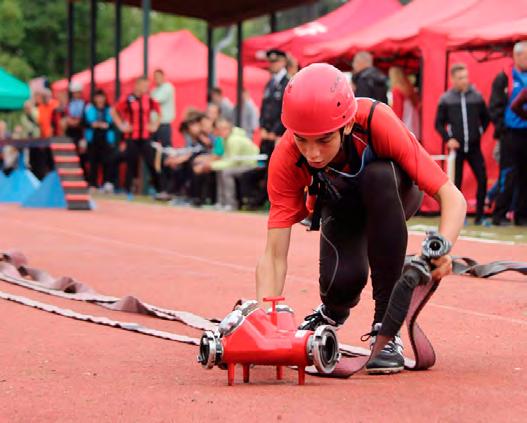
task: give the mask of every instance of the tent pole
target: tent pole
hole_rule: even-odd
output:
[[[73,65],[74,43],[74,5],[73,0],[69,0],[67,4],[67,59],[66,70],[68,82],[68,92],[70,96],[69,88],[71,81],[73,73]]]
[[[116,0],[115,3],[115,97],[114,95],[116,101],[120,96],[121,87],[120,74],[120,61],[121,41],[121,37],[122,33],[121,29],[122,25],[122,0]]]
[[[95,75],[94,71],[96,60],[96,48],[97,26],[97,0],[91,0],[90,5],[90,99],[92,99],[95,91]]]
[[[208,60],[207,64],[208,68],[207,77],[207,94],[206,92],[207,97],[206,101],[208,102],[211,91],[214,86],[215,75],[215,67],[214,60],[215,62],[213,43],[213,38],[214,30],[212,26],[208,23],[207,30],[207,43],[208,53],[207,60]]]
[[[237,22],[237,57],[238,63],[237,86],[237,97],[236,120],[236,126],[241,127],[243,108],[243,56],[243,21]]]
[[[143,75],[146,79],[148,76],[148,41],[150,30],[150,19],[149,21],[151,8],[150,0],[142,0],[143,18],[143,48],[144,46],[143,55]]]
[[[276,11],[272,11],[269,16],[270,22],[270,32],[272,33],[277,32],[277,15]]]
[[[445,69],[444,80],[444,91],[447,91],[448,87],[449,77],[449,68],[450,50],[447,50],[446,53]]]

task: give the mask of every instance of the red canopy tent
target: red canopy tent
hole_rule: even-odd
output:
[[[463,62],[468,65],[472,81],[488,101],[492,81],[496,74],[510,63],[510,58],[488,61],[483,60],[486,53],[458,52],[459,49],[488,48],[490,42],[517,39],[526,32],[524,18],[527,14],[527,0],[508,0],[505,4],[492,0],[443,0],[439,8],[436,0],[415,0],[400,11],[370,27],[332,45],[321,43],[306,48],[305,54],[312,61],[326,60],[342,66],[342,60],[348,60],[359,50],[369,50],[378,58],[395,57],[409,54],[421,58],[422,92],[422,141],[426,148],[433,154],[441,153],[443,148],[440,138],[434,128],[434,123],[438,99],[447,86],[446,71],[449,65],[455,62]],[[492,157],[493,141],[491,128],[486,133],[482,142],[490,183],[497,177],[497,165]],[[474,201],[474,181],[470,170],[464,173],[465,182],[464,186],[470,206]],[[424,210],[437,209],[433,203],[427,201]]]
[[[418,36],[420,29],[430,25],[455,16],[477,2],[479,0],[442,0],[439,8],[437,0],[414,0],[406,6],[390,16],[338,40],[317,43],[306,47],[303,53],[310,63],[323,61],[337,63],[343,59],[351,59],[358,50],[366,50],[384,55],[393,54],[401,54],[418,49]]]
[[[186,109],[191,106],[204,110],[206,106],[207,74],[207,47],[202,43],[190,32],[186,30],[175,32],[158,33],[149,37],[149,67],[151,74],[157,68],[163,69],[168,80],[173,83],[176,89],[176,118],[173,124],[173,130],[177,144],[181,143],[181,138],[177,136],[179,123]],[[121,64],[121,70],[122,92],[126,95],[132,91],[135,80],[143,74],[143,64],[142,60],[143,42],[142,36],[136,40],[122,51],[120,56]],[[217,71],[218,85],[222,87],[226,96],[234,102],[236,97],[237,69],[237,61],[223,54],[218,54],[216,63]],[[264,87],[269,78],[268,73],[260,69],[252,67],[244,67],[244,83],[256,104],[260,104]],[[114,97],[115,59],[111,58],[95,66],[95,78],[97,87],[104,89],[112,102]],[[85,98],[89,97],[90,73],[89,69],[73,75],[73,81],[83,83]],[[67,90],[67,79],[54,82],[52,87],[54,91]]]
[[[486,47],[490,44],[500,44],[505,43],[510,44],[522,40],[527,39],[527,16],[521,16],[514,20],[508,20],[501,22],[492,23],[488,25],[465,29],[455,34],[451,34],[449,38],[449,46],[458,48],[477,47]]]
[[[300,65],[305,65],[308,61],[303,54],[304,48],[312,43],[323,42],[333,42],[370,25],[377,21],[398,11],[402,6],[398,0],[379,0],[375,2],[367,0],[351,0],[332,12],[318,19],[292,29],[256,37],[248,38],[244,43],[244,64],[265,65],[263,53],[270,48],[279,48],[292,54],[298,60]]]

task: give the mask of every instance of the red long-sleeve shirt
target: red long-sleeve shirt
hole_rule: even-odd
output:
[[[372,146],[377,157],[384,159],[391,159],[401,167],[420,188],[431,196],[435,195],[441,186],[448,180],[447,176],[412,134],[397,117],[390,107],[380,103],[376,106],[371,123]],[[300,157],[300,152],[296,146],[292,132],[287,130],[275,150],[270,161],[268,183],[268,190],[271,206],[268,222],[268,228],[282,228],[289,227],[305,218],[308,213],[304,199],[305,188],[311,184],[311,176],[305,166],[299,167],[295,165]],[[359,98],[356,119],[356,123],[366,128],[372,100],[365,98]],[[355,140],[354,144],[360,155],[365,148],[365,143]]]

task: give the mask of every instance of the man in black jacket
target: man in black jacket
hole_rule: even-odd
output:
[[[387,104],[387,77],[381,72],[373,66],[373,58],[370,52],[362,51],[357,53],[354,57],[352,65],[353,69],[352,83],[353,82],[355,96],[372,98]]]
[[[435,126],[449,150],[456,150],[455,179],[455,185],[461,190],[464,162],[467,160],[477,180],[477,198],[476,215],[474,223],[478,225],[482,223],[487,184],[487,180],[485,164],[481,151],[480,141],[482,135],[489,123],[490,119],[484,99],[478,91],[470,84],[468,70],[464,64],[454,64],[450,70],[452,88],[443,94],[439,102]]]
[[[282,99],[285,88],[289,80],[286,67],[287,61],[286,53],[277,49],[272,49],[267,52],[267,57],[269,64],[269,70],[271,74],[271,78],[265,88],[264,95],[262,101],[260,116],[261,144],[260,149],[262,154],[267,154],[269,158],[274,149],[275,143],[286,130],[281,121]]]

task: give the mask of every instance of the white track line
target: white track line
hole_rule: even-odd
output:
[[[5,218],[0,215],[0,220],[8,221],[10,224],[15,223],[38,230],[44,230],[48,232],[65,234],[71,236],[124,247],[143,251],[148,250],[157,253],[175,256],[182,258],[189,259],[221,267],[232,269],[239,271],[254,273],[255,268],[236,264],[220,260],[214,260],[199,256],[181,253],[173,250],[145,245],[141,245],[136,243],[112,239],[99,236],[86,234],[81,232],[66,230],[50,226],[38,224],[33,224],[26,221],[10,218]],[[471,310],[439,304],[430,301],[427,305],[459,313],[480,317],[492,320],[498,320],[516,324],[527,325],[527,320],[516,319],[502,316],[478,312]],[[288,274],[287,278],[291,280],[297,280],[303,282],[312,283],[313,279]]]

